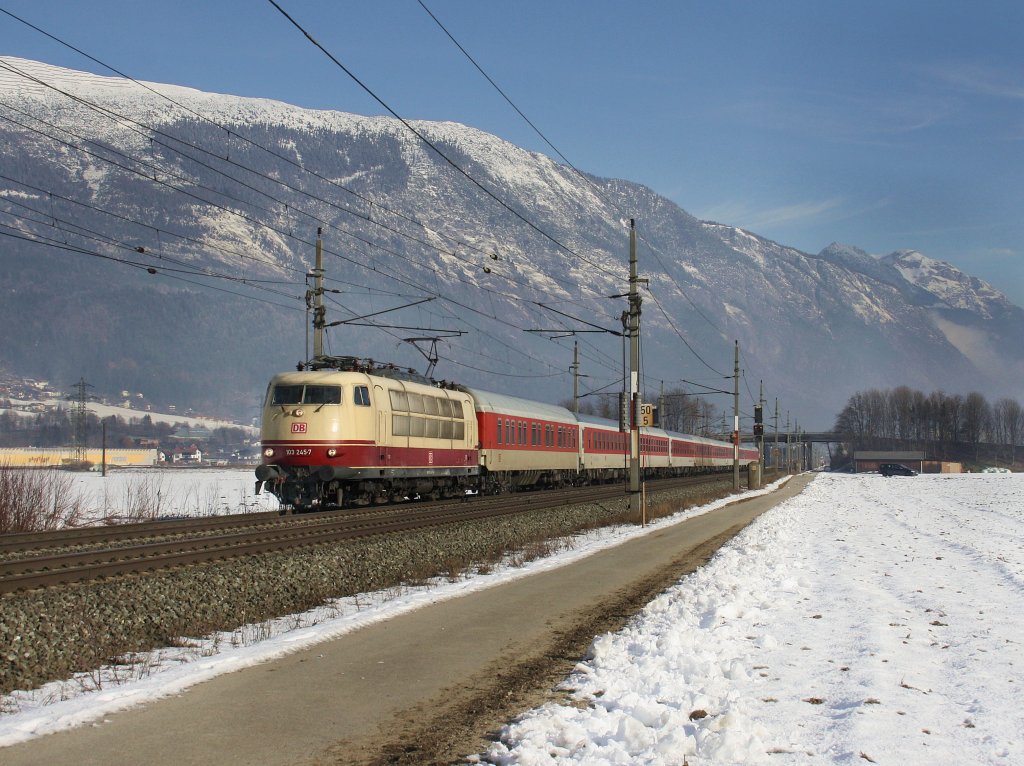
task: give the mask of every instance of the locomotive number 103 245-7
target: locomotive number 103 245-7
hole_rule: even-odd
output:
[[[312,455],[312,448],[295,448],[293,449],[287,449],[284,451],[286,456],[296,456],[301,457],[308,456]]]

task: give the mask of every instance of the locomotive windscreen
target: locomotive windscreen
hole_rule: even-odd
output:
[[[278,385],[273,388],[271,400],[271,405],[317,404],[340,404],[342,400],[341,386],[309,385]]]

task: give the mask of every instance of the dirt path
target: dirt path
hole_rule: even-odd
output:
[[[766,509],[801,490],[808,478],[799,476],[781,490],[652,533],[560,569],[544,572],[397,617],[267,664],[214,679],[176,697],[112,716],[101,724],[54,735],[0,751],[3,764],[185,764],[446,764],[483,749],[503,722],[552,696],[551,689],[572,669],[596,635],[619,628],[658,593],[706,561],[718,547]]]

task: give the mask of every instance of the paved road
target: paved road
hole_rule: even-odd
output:
[[[547,690],[571,668],[594,635],[617,628],[655,594],[704,561],[714,550],[762,512],[800,491],[810,478],[802,475],[769,496],[742,501],[599,553],[570,566],[538,574],[385,621],[287,657],[203,683],[181,695],[111,716],[105,721],[0,750],[0,761],[7,766],[30,764],[146,764],[152,766],[263,764],[439,763],[477,749],[497,724],[551,694]]]

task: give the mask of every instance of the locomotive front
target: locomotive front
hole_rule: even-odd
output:
[[[385,503],[415,497],[456,497],[477,486],[479,459],[475,413],[469,393],[447,389],[370,370],[315,370],[279,374],[271,380],[263,409],[262,430],[263,464],[256,469],[257,492],[266,487],[285,507],[302,510]]]
[[[376,415],[370,405],[369,382],[364,374],[333,371],[305,371],[279,374],[271,380],[263,407],[261,433],[263,464],[256,469],[257,492],[264,487],[276,496],[283,505],[299,508],[338,505],[343,503],[342,475],[358,473],[358,467],[366,465],[376,451],[375,438]]]

